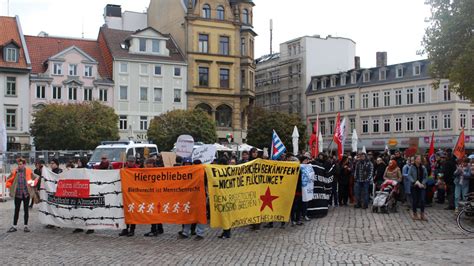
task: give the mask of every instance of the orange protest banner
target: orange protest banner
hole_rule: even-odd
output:
[[[462,159],[465,155],[465,137],[464,128],[463,128],[458,138],[458,140],[453,152],[454,156],[456,156],[457,159]]]
[[[204,165],[189,166],[160,168],[137,168],[121,169],[121,177],[124,207],[125,221],[128,224],[150,224],[163,223],[176,224],[207,223],[206,212],[206,201],[204,179]]]

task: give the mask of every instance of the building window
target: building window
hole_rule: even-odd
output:
[[[362,123],[362,133],[368,133],[369,131],[369,124],[368,120],[363,120]]]
[[[220,87],[223,88],[229,88],[229,76],[230,70],[228,69],[222,69],[224,68],[220,69]]]
[[[209,68],[207,67],[199,67],[199,86],[209,86]]]
[[[379,80],[386,80],[386,70],[384,69],[380,69],[379,72]]]
[[[438,128],[438,116],[436,115],[432,115],[431,118],[431,130],[437,130]]]
[[[162,88],[154,88],[154,102],[162,102]]]
[[[391,92],[389,91],[384,91],[384,105],[385,107],[389,107],[390,105]]]
[[[84,71],[84,76],[87,77],[92,77],[92,73],[93,67],[91,66],[86,65]]]
[[[142,52],[146,52],[146,39],[142,38],[139,38],[139,51]]]
[[[249,13],[247,9],[243,9],[242,14],[242,22],[245,24],[250,24],[249,21]]]
[[[108,101],[108,90],[106,89],[99,89],[99,101],[106,102]]]
[[[222,6],[218,6],[217,9],[217,19],[220,20],[224,20],[225,16],[225,14],[224,7]]]
[[[316,101],[314,100],[309,101],[311,102],[310,106],[311,104],[311,113],[314,113],[312,114],[316,113]]]
[[[373,95],[373,106],[374,108],[378,108],[379,106],[379,94],[378,92],[374,92]]]
[[[326,133],[325,121],[320,121],[320,131],[322,136],[324,136]]]
[[[341,75],[340,80],[340,84],[341,86],[345,86],[346,84],[346,75]]]
[[[414,129],[414,121],[413,117],[407,117],[406,120],[406,127],[407,131],[413,131]]]
[[[357,74],[356,73],[352,73],[351,76],[351,84],[355,84],[357,80]]]
[[[406,90],[407,94],[406,97],[407,95],[407,104],[413,104],[413,89],[411,88]]]
[[[15,129],[16,127],[16,109],[6,109],[6,125],[5,125],[7,129]]]
[[[90,88],[84,88],[84,101],[92,101],[92,89]]]
[[[5,57],[7,62],[17,62],[18,60],[18,49],[14,48],[6,48],[6,57]]]
[[[174,89],[174,102],[176,103],[180,103],[181,101],[181,89]]]
[[[162,69],[161,65],[155,65],[154,68],[154,75],[159,76],[163,75],[162,74]]]
[[[124,62],[121,62],[120,65],[120,73],[128,73],[128,64]]]
[[[418,103],[420,104],[425,103],[426,99],[425,98],[425,88],[418,88]]]
[[[62,87],[60,86],[53,86],[52,89],[52,98],[56,100],[57,100],[61,99],[61,95]]]
[[[146,87],[140,87],[140,101],[148,101],[148,88]]]
[[[424,130],[426,129],[425,116],[419,116],[418,119],[418,130]]]
[[[119,115],[119,129],[122,130],[126,130],[128,126],[127,125],[127,116],[125,116],[121,115],[120,117]]]
[[[68,94],[68,99],[71,100],[76,101],[77,99],[77,88],[75,87],[69,87]]]
[[[245,89],[246,87],[246,83],[245,72],[246,74],[245,70],[241,70],[241,81],[240,79],[241,83],[241,89]]]
[[[209,36],[206,34],[199,34],[199,39],[198,48],[200,53],[208,53],[208,46]]]
[[[148,73],[148,65],[146,64],[140,64],[140,75],[147,75]]]
[[[351,118],[349,119],[350,123],[350,132],[351,134],[356,127],[356,122],[355,118]]]
[[[335,129],[335,121],[333,120],[329,120],[329,134],[333,134]]]
[[[448,101],[452,100],[451,99],[451,94],[448,86],[446,85],[444,85],[443,94],[444,94],[444,98],[443,98],[445,102]]]
[[[202,17],[208,19],[212,18],[211,17],[211,9],[209,5],[208,4],[204,4],[206,5],[203,5],[202,12]]]
[[[147,130],[148,128],[148,120],[147,116],[140,116],[140,130]]]
[[[461,113],[460,116],[460,127],[462,128],[466,128],[467,115],[465,113]]]
[[[216,112],[216,123],[218,127],[232,127],[232,110],[229,106],[225,105],[220,105],[222,106],[217,107]]]
[[[421,73],[421,66],[418,64],[417,64],[413,66],[413,75],[415,76],[419,76]]]
[[[334,111],[335,107],[335,101],[334,97],[330,97],[329,100],[329,111],[332,112]]]
[[[369,82],[370,80],[370,72],[366,71],[365,73],[364,71],[363,78],[363,82]]]
[[[325,112],[325,99],[320,99],[320,111],[321,113]]]
[[[53,63],[53,74],[56,75],[62,75],[62,64],[60,63]]]
[[[330,87],[335,87],[336,85],[336,78],[335,77],[331,77],[330,82]]]
[[[345,109],[345,97],[343,96],[339,96],[339,110],[341,110],[341,111]]]
[[[120,86],[119,96],[119,100],[128,100],[128,87],[126,86]]]
[[[355,95],[351,95],[349,96],[350,104],[350,108],[351,110],[355,109]]]
[[[158,40],[152,40],[152,52],[155,53],[160,53],[160,41]]]
[[[395,105],[398,106],[402,105],[402,90],[396,90],[395,93]]]
[[[471,115],[471,129],[474,129],[474,115]]]
[[[378,119],[374,119],[373,122],[373,133],[378,133],[379,131],[379,121]]]
[[[70,64],[69,67],[69,75],[72,76],[77,76],[77,64]]]
[[[16,96],[16,77],[7,77],[6,80],[7,80],[6,87],[6,91],[5,95],[8,96]]]
[[[246,55],[246,45],[245,38],[241,38],[241,54],[242,56]]]
[[[396,68],[396,78],[402,78],[403,76],[403,68],[404,67],[400,66]]]
[[[362,97],[362,108],[367,109],[369,104],[369,95],[366,93],[367,94],[363,94]]]
[[[220,36],[219,45],[219,53],[223,55],[229,55],[229,37],[225,36]]]
[[[44,99],[46,98],[45,93],[45,86],[43,85],[37,85],[36,88],[36,98],[39,99]]]
[[[326,79],[322,79],[321,82],[321,88],[324,89],[325,89],[327,84],[326,81],[327,83]]]
[[[384,132],[390,132],[390,130],[391,120],[389,119],[384,119]]]
[[[449,114],[444,114],[443,117],[443,129],[451,129],[451,115]]]
[[[174,70],[174,76],[178,77],[181,76],[181,68],[179,67],[175,67]]]
[[[401,132],[402,130],[402,118],[396,118],[395,121],[395,131],[397,132]]]

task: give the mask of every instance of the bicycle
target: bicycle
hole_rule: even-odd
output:
[[[458,213],[456,221],[459,228],[463,231],[470,234],[474,233],[474,193],[470,193],[466,196],[468,196],[468,200],[464,202],[459,202],[459,206],[463,209]]]

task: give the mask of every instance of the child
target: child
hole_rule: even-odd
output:
[[[437,203],[442,204],[444,204],[445,200],[446,187],[446,183],[443,176],[439,175],[438,178],[436,185],[437,189]]]

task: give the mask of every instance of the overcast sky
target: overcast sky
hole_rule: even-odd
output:
[[[269,53],[269,20],[273,18],[273,52],[278,52],[280,43],[301,36],[318,34],[322,36],[330,35],[350,38],[356,42],[356,54],[361,57],[361,67],[375,67],[375,52],[380,51],[388,51],[388,64],[393,64],[420,59],[423,58],[415,53],[422,48],[421,42],[426,24],[423,19],[430,16],[429,7],[424,5],[424,0],[262,0],[254,0],[256,6],[254,10],[254,28],[259,35],[256,40],[256,57]],[[100,27],[103,23],[103,10],[107,3],[122,5],[122,10],[143,11],[147,8],[150,0],[10,0],[10,15],[19,15],[24,34],[37,35],[41,30],[53,35],[80,37],[84,28],[84,38],[96,38]],[[0,0],[0,15],[7,15],[7,0]]]

